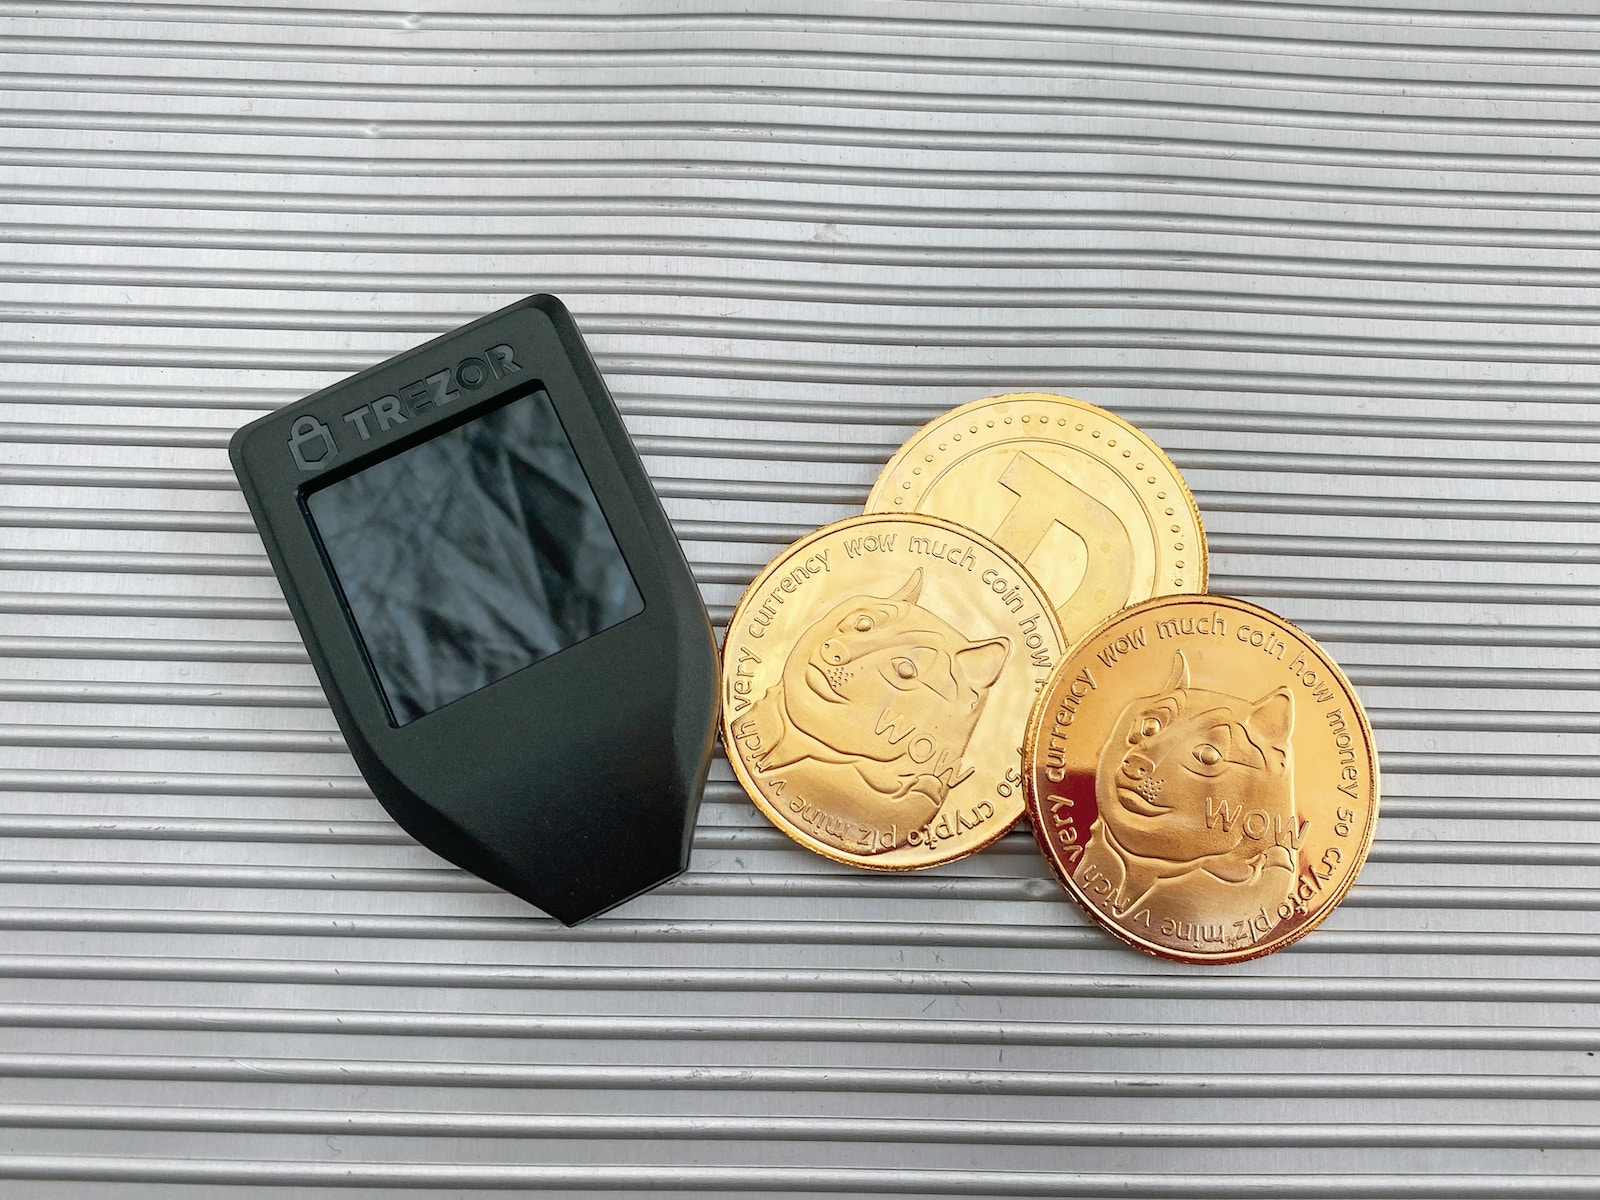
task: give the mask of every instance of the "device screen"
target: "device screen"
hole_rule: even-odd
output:
[[[636,615],[645,605],[546,391],[537,390],[310,494],[306,504],[397,726],[405,724]]]

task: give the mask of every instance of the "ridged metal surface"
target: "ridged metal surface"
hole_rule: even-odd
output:
[[[527,1194],[1104,1196],[1587,1197],[1600,1194],[1600,789],[1600,576],[1595,319],[1600,290],[1600,14],[1588,0],[911,2],[438,4],[46,3],[0,3],[0,1187],[7,1199]],[[1074,393],[1141,424],[1187,473],[1212,536],[1214,589],[1272,606],[1322,640],[1359,686],[1377,729],[1388,794],[1369,865],[1341,910],[1292,950],[1236,968],[1191,969],[1140,957],[1086,924],[1022,832],[951,868],[899,878],[835,868],[769,829],[717,762],[688,875],[573,932],[416,848],[378,809],[343,748],[225,461],[229,432],[250,418],[534,290],[568,301],[625,413],[719,622],[760,565],[791,537],[860,508],[879,466],[922,420],[978,396],[1030,387]]]

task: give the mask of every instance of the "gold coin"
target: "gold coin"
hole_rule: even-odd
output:
[[[1235,598],[1202,596],[1158,598],[1120,613],[1077,644],[1039,698],[1030,719],[1025,751],[1029,814],[1041,849],[1067,890],[1096,921],[1140,950],[1189,963],[1237,962],[1270,953],[1298,939],[1324,919],[1343,898],[1367,856],[1379,808],[1378,766],[1370,726],[1350,683],[1316,643],[1282,618]]]
[[[763,813],[795,841],[831,859],[879,870],[910,870],[941,864],[974,852],[1005,834],[1022,815],[1021,741],[1034,698],[1064,654],[1063,638],[1044,592],[1013,557],[953,522],[912,515],[858,516],[824,527],[785,550],[752,583],[730,618],[723,654],[723,737],[734,772]]]
[[[1199,512],[1184,479],[1162,450],[1136,427],[1093,405],[1064,395],[1021,391],[968,403],[935,419],[910,438],[885,467],[868,498],[866,512],[923,512],[954,520],[985,535],[1023,562],[1048,592],[1070,643],[1117,610],[1155,595],[1205,592],[1208,551]]]

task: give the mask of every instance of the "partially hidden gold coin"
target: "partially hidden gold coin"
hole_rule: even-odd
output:
[[[1157,598],[1118,614],[1088,634],[1053,677],[1031,714],[1025,750],[1029,815],[1040,847],[1067,891],[1100,925],[1143,951],[1192,964],[1247,960],[1280,949],[1309,932],[1341,902],[1367,857],[1378,813],[1380,779],[1371,730],[1358,698],[1338,667],[1310,638],[1283,619],[1254,605],[1221,596]]]
[[[723,656],[723,738],[734,772],[762,812],[795,841],[828,858],[877,870],[911,870],[949,862],[982,848],[1006,833],[1023,814],[1021,743],[1031,705],[1064,652],[1063,637],[1044,592],[1015,559],[967,529],[933,517],[883,515],[854,517],[825,527],[785,549],[752,583],[730,618]]]
[[[1018,392],[987,398],[950,410],[915,433],[889,461],[868,497],[866,512],[919,512],[950,518],[989,538],[1024,563],[1049,593],[1069,643],[1121,608],[1156,595],[1205,592],[1207,580],[1207,546],[1200,515],[1186,483],[1163,451],[1141,431],[1105,410],[1071,397],[1039,392]]]

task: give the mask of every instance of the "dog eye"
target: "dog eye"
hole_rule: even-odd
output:
[[[905,658],[898,658],[893,661],[892,665],[898,677],[904,680],[914,679],[918,673],[916,665],[912,660]]]
[[[1158,717],[1148,716],[1143,719],[1139,727],[1140,737],[1144,739],[1152,738],[1158,735],[1163,727]]]
[[[871,631],[874,627],[874,621],[870,615],[863,613],[858,615],[854,623],[854,629],[859,632],[863,633]]]
[[[1196,760],[1206,766],[1214,766],[1222,760],[1223,754],[1217,747],[1207,743],[1202,743],[1191,751]]]

